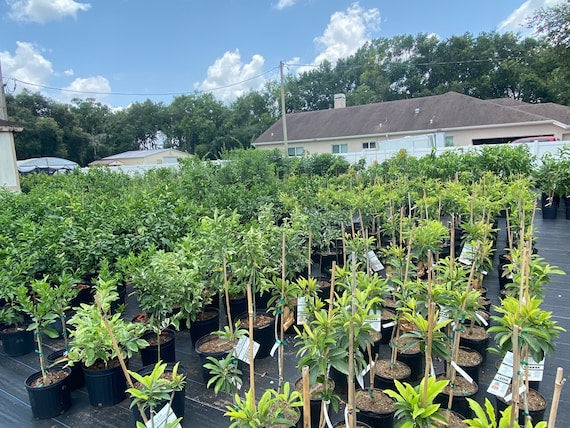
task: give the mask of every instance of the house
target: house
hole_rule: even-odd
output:
[[[89,166],[99,165],[118,166],[162,165],[177,164],[180,159],[191,156],[187,153],[179,150],[167,148],[168,149],[159,149],[143,150],[129,151],[106,157],[89,163]]]
[[[454,92],[439,95],[384,102],[350,107],[346,107],[344,95],[335,95],[335,109],[288,114],[286,118],[288,154],[293,156],[309,153],[353,153],[388,149],[391,140],[430,134],[443,136],[445,146],[465,146],[481,144],[506,143],[518,138],[536,136],[552,136],[560,140],[570,140],[570,107],[551,103],[531,104],[510,99],[483,100]],[[253,142],[255,148],[264,149],[283,148],[283,123],[280,119]]]
[[[20,190],[19,176],[17,167],[15,149],[13,135],[14,132],[21,132],[23,128],[12,122],[6,120],[0,119],[0,187],[4,187],[12,191],[19,192]]]

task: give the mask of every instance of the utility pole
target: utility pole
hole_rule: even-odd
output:
[[[0,64],[0,120],[6,120],[8,119],[6,102],[5,98],[4,85],[2,74],[1,61]]]
[[[283,139],[284,145],[285,155],[288,156],[288,142],[287,129],[286,118],[285,101],[284,84],[283,61],[280,61],[280,80],[281,102],[282,121],[283,127]]]

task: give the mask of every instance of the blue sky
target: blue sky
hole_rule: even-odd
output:
[[[482,0],[472,1],[450,0],[348,1],[320,0],[0,0],[0,58],[6,92],[16,92],[26,87],[61,102],[68,102],[74,97],[92,97],[113,107],[124,107],[135,101],[152,100],[169,104],[176,95],[209,91],[226,104],[249,90],[262,88],[265,81],[278,79],[279,61],[286,61],[288,73],[303,71],[302,65],[314,64],[326,59],[332,62],[352,54],[367,40],[401,34],[433,33],[443,39],[468,32],[512,31],[527,34],[526,18],[539,8],[551,6],[565,0]]]

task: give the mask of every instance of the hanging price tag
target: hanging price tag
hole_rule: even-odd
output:
[[[369,316],[366,321],[367,321],[375,331],[380,332],[381,330],[381,311],[369,311]]]
[[[373,250],[369,250],[367,254],[368,259],[370,264],[370,268],[375,272],[378,272],[384,269],[383,265]]]
[[[307,318],[306,309],[306,298],[304,297],[299,297],[297,300],[297,325],[301,325],[305,323]]]

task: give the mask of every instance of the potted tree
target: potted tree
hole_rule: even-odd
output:
[[[52,370],[48,369],[44,352],[43,339],[43,334],[53,338],[58,337],[58,332],[49,325],[58,317],[54,310],[57,293],[51,286],[45,277],[40,280],[32,280],[29,288],[22,283],[17,290],[17,298],[22,309],[30,316],[32,321],[27,330],[34,331],[37,342],[37,352],[39,357],[40,371],[29,376],[25,383],[27,389],[34,418],[39,419],[47,419],[63,413],[71,407],[71,397],[67,382],[68,377],[72,371],[68,368],[59,367]]]
[[[106,318],[116,339],[123,358],[129,358],[141,348],[148,346],[148,342],[141,338],[146,328],[143,324],[128,322],[122,319],[119,313],[110,315],[110,304],[119,298],[114,283],[99,279],[96,288],[96,296],[100,303],[101,310],[94,304],[81,304],[76,313],[69,322],[74,328],[71,334],[69,357],[70,364],[81,363],[83,370],[89,395],[89,400],[92,406],[108,406],[116,404],[125,398],[126,380],[119,364],[117,354],[113,346],[111,338],[104,324]]]

